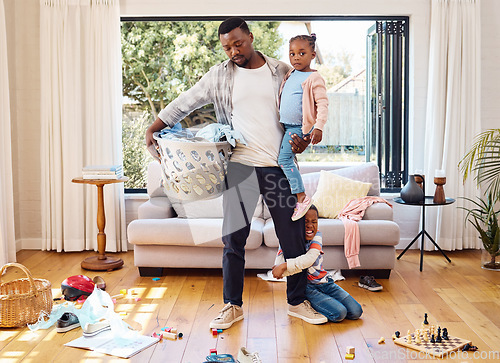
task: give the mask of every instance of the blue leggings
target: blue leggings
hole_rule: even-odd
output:
[[[305,191],[302,179],[300,173],[294,160],[294,155],[291,144],[288,142],[292,139],[291,136],[296,133],[299,137],[303,137],[302,129],[302,125],[295,125],[283,124],[285,131],[281,146],[280,151],[278,158],[278,163],[281,168],[289,182],[292,194],[300,193]]]

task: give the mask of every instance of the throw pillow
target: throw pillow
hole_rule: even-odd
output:
[[[321,171],[317,189],[312,199],[319,212],[319,217],[332,219],[337,217],[338,214],[348,202],[354,199],[366,196],[372,184],[357,181],[334,174],[325,171]]]

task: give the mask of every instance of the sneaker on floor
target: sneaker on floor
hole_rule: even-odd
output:
[[[288,315],[296,317],[301,319],[311,324],[322,324],[327,322],[329,320],[325,316],[317,312],[310,304],[309,300],[304,300],[304,302],[298,305],[294,306],[289,304],[288,307]]]
[[[233,304],[229,303],[220,311],[218,316],[212,320],[209,326],[212,329],[227,329],[232,326],[233,323],[239,321],[243,319],[243,312],[242,308],[236,305],[231,305]]]
[[[238,354],[237,358],[239,363],[262,363],[262,361],[259,356],[257,352],[249,352],[245,347],[241,347],[238,353]]]
[[[293,222],[303,217],[307,212],[313,203],[311,199],[307,196],[306,196],[303,201],[304,202],[298,202],[295,207],[294,212],[291,218]]]
[[[383,289],[383,286],[376,282],[373,276],[361,276],[359,281],[358,286],[366,289],[370,291],[379,291]]]
[[[66,312],[57,320],[56,325],[56,331],[59,333],[66,332],[71,330],[80,326],[80,323],[78,318],[75,314],[68,312]]]
[[[111,329],[110,323],[106,320],[105,320],[94,323],[87,323],[83,329],[83,336],[87,337],[91,337],[99,334],[103,332]]]

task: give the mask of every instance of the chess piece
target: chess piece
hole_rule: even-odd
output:
[[[431,336],[431,338],[430,342],[432,343],[436,343],[435,338],[433,333]]]
[[[436,184],[436,188],[433,200],[435,204],[445,204],[446,200],[443,186],[446,182],[446,177],[435,177],[434,180],[434,184]]]
[[[471,347],[469,343],[465,344],[465,345],[462,349],[462,351],[468,351],[470,348]]]
[[[422,343],[421,339],[419,335],[417,335],[415,339],[415,343],[418,344]]]
[[[470,351],[477,351],[478,349],[478,347],[473,345],[470,345],[469,350]]]
[[[396,330],[395,335],[398,339],[400,337],[400,333],[401,332],[397,331]]]
[[[423,324],[428,325],[429,323],[427,319],[428,315],[426,312],[424,315],[424,320]]]
[[[442,339],[447,340],[449,340],[447,328],[443,328],[442,335]]]
[[[438,327],[437,332],[436,343],[441,343],[442,341],[441,333],[441,329],[442,328]]]

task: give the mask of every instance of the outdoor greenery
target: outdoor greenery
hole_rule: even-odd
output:
[[[150,156],[145,147],[144,138],[147,127],[156,119],[158,112],[179,95],[190,88],[214,65],[228,59],[220,46],[217,33],[220,22],[207,21],[203,22],[188,21],[150,22],[133,21],[135,22],[122,22],[121,34],[122,38],[122,62],[123,94],[128,100],[128,105],[124,105],[124,116],[125,120],[122,133],[124,160],[124,172],[130,179],[126,184],[126,188],[145,188],[145,170]],[[279,51],[284,42],[277,29],[280,22],[249,22],[249,26],[255,38],[254,48],[272,57],[279,58]]]

